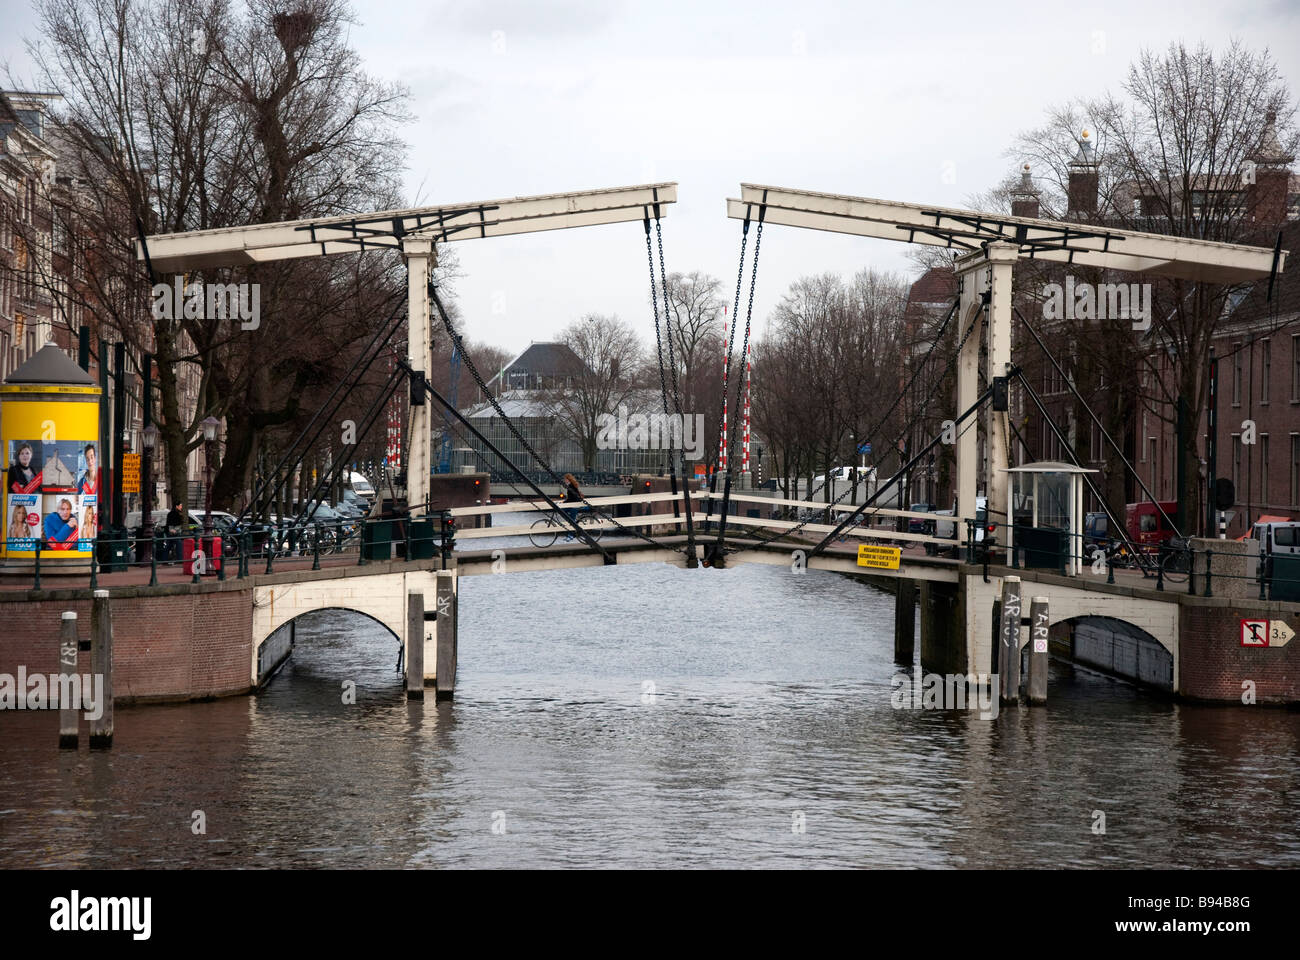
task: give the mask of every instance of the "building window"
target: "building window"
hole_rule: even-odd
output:
[[[1241,402],[1242,376],[1242,364],[1241,343],[1236,341],[1233,345],[1232,392],[1232,406],[1240,406]]]
[[[1271,362],[1271,340],[1266,338],[1261,341],[1261,387],[1260,402],[1263,406],[1269,403]]]
[[[1232,479],[1234,491],[1240,491],[1241,471],[1241,459],[1242,449],[1241,438],[1239,434],[1232,434]]]
[[[1269,434],[1261,434],[1259,439],[1261,460],[1260,475],[1260,503],[1267,506],[1269,498]]]
[[[1292,366],[1291,397],[1293,402],[1300,402],[1300,334],[1293,334],[1291,339],[1292,343],[1292,355],[1293,359]]]
[[[1291,447],[1290,484],[1291,504],[1300,503],[1300,434],[1293,433],[1290,435]]]

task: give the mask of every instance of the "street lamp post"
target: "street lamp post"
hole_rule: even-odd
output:
[[[205,513],[203,525],[203,534],[205,538],[212,534],[211,469],[212,447],[221,422],[214,417],[210,416],[201,421],[201,426],[205,443]]]
[[[142,522],[140,543],[137,549],[137,557],[143,563],[151,563],[153,558],[154,541],[154,526],[152,518],[153,502],[152,460],[159,436],[158,428],[149,422],[142,430],[143,456],[141,484]]]

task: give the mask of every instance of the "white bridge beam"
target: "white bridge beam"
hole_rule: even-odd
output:
[[[436,243],[640,220],[667,215],[667,206],[676,201],[676,183],[666,183],[377,212],[160,235],[136,241],[137,259],[148,260],[154,272],[171,273],[378,249],[400,250],[408,265],[408,362],[412,370],[427,376],[433,365],[427,280],[436,261]],[[410,406],[410,441],[407,468],[407,500],[414,514],[422,512],[429,497],[429,474],[432,461],[432,415],[430,403]]]
[[[727,200],[728,216],[735,219],[757,218],[762,205],[764,222],[899,241],[950,247],[959,251],[978,250],[985,242],[1002,241],[1018,245],[1020,259],[1038,259],[1219,283],[1243,282],[1268,276],[1274,263],[1271,249],[1138,232],[1080,223],[1072,223],[742,183],[742,198]],[[1288,253],[1284,251],[1278,268],[1280,273]]]
[[[648,216],[666,216],[668,206],[676,201],[676,183],[666,183],[453,204],[224,228],[153,236],[146,239],[150,261],[157,272],[193,271],[207,267],[247,265],[260,262],[378,249],[402,249],[406,237],[443,242],[642,220]],[[144,244],[136,240],[137,259],[144,260]]]

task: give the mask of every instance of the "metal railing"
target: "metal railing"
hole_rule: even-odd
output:
[[[1214,597],[1215,584],[1227,581],[1247,581],[1257,586],[1257,600],[1300,601],[1300,554],[1244,555],[1236,551],[1216,550],[1211,544],[1197,548],[1188,540],[1175,539],[1153,544],[1131,544],[1058,529],[1016,524],[1011,527],[1008,547],[1006,525],[985,526],[983,537],[977,535],[977,523],[968,519],[964,551],[967,564],[994,563],[1016,569],[1050,569],[1062,576],[1071,576],[1071,569],[1077,562],[1079,577],[1104,577],[1107,584],[1116,584],[1116,570],[1138,574],[1156,590],[1184,589],[1189,596]],[[1244,566],[1248,572],[1232,572]]]
[[[63,545],[52,548],[44,538],[5,538],[7,565],[31,563],[32,589],[42,590],[42,575],[59,574],[58,588],[69,587],[68,576],[86,575],[90,589],[98,588],[100,576],[149,567],[149,586],[158,586],[160,573],[181,568],[194,584],[206,577],[244,579],[250,576],[253,562],[265,561],[264,574],[274,573],[276,562],[311,560],[310,570],[320,570],[322,558],[355,557],[358,564],[394,559],[440,559],[444,570],[454,551],[455,521],[447,509],[424,517],[387,517],[332,521],[257,523],[207,534],[193,527],[177,534],[156,529],[152,537],[102,535],[89,541],[89,550]],[[220,557],[209,555],[220,540]],[[166,577],[174,584],[180,578]]]

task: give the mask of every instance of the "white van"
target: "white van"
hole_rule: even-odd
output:
[[[373,487],[363,474],[355,472],[349,472],[349,484],[352,490],[362,497],[371,502],[374,501],[376,494]]]
[[[1253,529],[1253,538],[1260,542],[1260,552],[1261,556],[1280,555],[1300,555],[1300,522],[1290,521],[1286,522],[1278,522],[1256,523]]]

